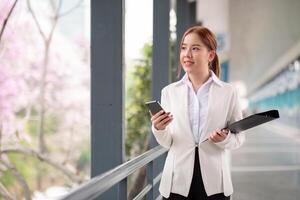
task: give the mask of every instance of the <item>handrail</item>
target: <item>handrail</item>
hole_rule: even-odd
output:
[[[95,177],[71,191],[69,194],[62,198],[62,200],[88,200],[93,199],[97,197],[102,194],[113,186],[121,181],[140,168],[146,165],[154,160],[168,151],[168,150],[160,146],[156,146],[158,147],[153,148],[137,157],[118,166],[106,172]],[[157,182],[159,176],[155,178]]]
[[[144,196],[150,191],[153,186],[151,184],[147,184],[145,187],[133,200],[139,200],[143,199]],[[153,185],[156,185],[156,182],[157,184],[160,179],[161,179],[162,173],[159,174],[155,177],[153,183],[154,181]]]

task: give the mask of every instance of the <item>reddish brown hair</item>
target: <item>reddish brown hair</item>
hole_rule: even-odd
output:
[[[218,56],[216,52],[217,48],[217,42],[216,37],[208,28],[201,26],[192,26],[194,27],[190,27],[183,35],[180,44],[180,50],[186,35],[187,35],[191,33],[196,33],[200,38],[203,43],[207,48],[210,51],[215,51],[215,56],[211,63],[209,63],[209,66],[211,70],[215,73],[217,77],[220,77],[221,73],[221,68],[219,62]],[[182,68],[181,64],[179,64],[178,69],[178,78],[179,78],[181,74]]]

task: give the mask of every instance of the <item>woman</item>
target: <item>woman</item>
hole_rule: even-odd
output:
[[[245,137],[243,133],[236,134],[232,134],[227,129],[223,129],[226,125],[242,118],[242,113],[238,103],[238,99],[237,92],[232,85],[221,81],[218,77],[220,76],[220,67],[217,54],[216,55],[217,43],[214,34],[206,28],[201,26],[195,26],[188,29],[184,34],[181,41],[179,76],[182,69],[186,72],[181,80],[171,84],[162,89],[161,100],[162,107],[168,112],[161,112],[156,114],[151,117],[153,134],[159,144],[169,149],[162,176],[159,190],[164,199],[177,200],[181,199],[214,200],[228,200],[233,191],[229,165],[227,160],[226,151],[238,148],[243,144]]]

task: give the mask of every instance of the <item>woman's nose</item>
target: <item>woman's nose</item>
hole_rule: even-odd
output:
[[[185,56],[191,58],[192,56],[191,49],[187,48],[185,52]]]

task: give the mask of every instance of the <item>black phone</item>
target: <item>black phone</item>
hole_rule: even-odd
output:
[[[163,109],[158,101],[154,100],[155,101],[150,101],[145,103],[150,111],[152,115],[154,115],[160,111],[163,110]]]

